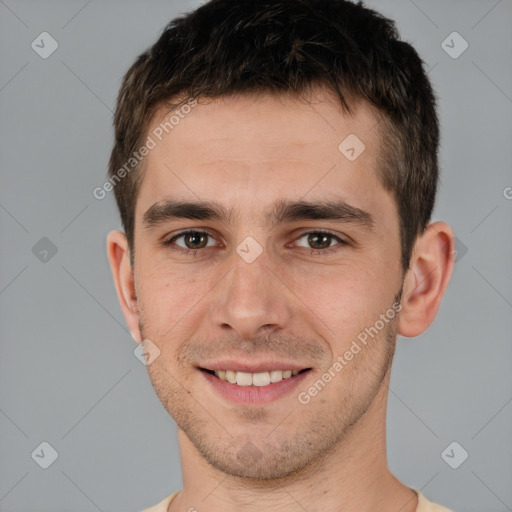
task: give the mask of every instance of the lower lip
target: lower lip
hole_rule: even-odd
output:
[[[307,370],[289,378],[264,386],[241,386],[224,381],[213,375],[207,372],[200,370],[204,377],[213,387],[218,393],[228,400],[238,404],[249,405],[259,405],[275,401],[291,393],[306,377],[310,370]]]

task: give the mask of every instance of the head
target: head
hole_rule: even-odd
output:
[[[157,394],[193,447],[212,465],[233,475],[249,478],[279,478],[302,470],[340,445],[355,425],[384,418],[385,392],[397,335],[414,336],[424,331],[434,319],[452,270],[453,235],[445,223],[429,224],[437,189],[439,128],[433,92],[419,56],[410,45],[400,40],[393,22],[366,7],[343,0],[212,0],[196,11],[170,22],[156,43],[139,57],[124,77],[115,114],[115,142],[108,169],[125,231],[109,234],[108,252],[122,309],[137,342],[147,338],[160,354],[147,368]],[[217,392],[211,371],[251,366],[259,368],[287,365],[300,371],[295,390],[281,398],[251,405],[231,402]]]

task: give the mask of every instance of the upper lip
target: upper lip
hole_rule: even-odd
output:
[[[209,370],[218,371],[222,370],[239,372],[256,373],[269,372],[275,370],[301,370],[311,368],[306,364],[299,364],[296,362],[287,362],[279,360],[252,361],[251,362],[234,359],[215,360],[214,362],[201,364],[198,368]]]

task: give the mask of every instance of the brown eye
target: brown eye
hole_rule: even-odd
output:
[[[204,233],[198,232],[189,232],[184,235],[184,241],[187,248],[192,249],[201,249],[207,245],[207,241],[208,235]]]
[[[186,250],[193,251],[202,249],[216,245],[211,235],[206,232],[190,230],[192,231],[186,231],[174,236],[163,244],[169,246],[175,245],[177,250],[188,251]]]
[[[313,249],[323,249],[329,247],[333,238],[332,235],[327,234],[323,233],[314,233],[308,235],[308,242]]]
[[[329,232],[317,231],[311,231],[302,234],[297,240],[296,244],[298,247],[302,247],[311,251],[317,251],[317,255],[323,254],[327,254],[342,248],[342,246],[347,245],[347,242],[334,234]],[[304,242],[299,243],[302,239]],[[332,244],[333,241],[337,243]]]

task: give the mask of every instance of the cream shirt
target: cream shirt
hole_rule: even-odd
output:
[[[452,512],[452,511],[438,504],[431,502],[419,491],[415,489],[411,489],[418,495],[418,506],[415,512]],[[167,512],[170,504],[173,498],[177,495],[179,490],[166,498],[156,505],[150,508],[144,510],[143,512]]]

